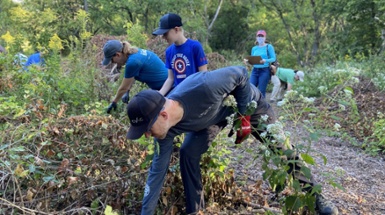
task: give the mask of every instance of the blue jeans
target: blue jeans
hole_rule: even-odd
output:
[[[184,141],[180,149],[180,167],[186,202],[186,213],[188,214],[196,212],[204,208],[203,187],[201,179],[200,164],[201,155],[207,151],[210,143],[211,143],[222,128],[214,125],[196,132],[187,132],[185,136]],[[155,211],[163,184],[167,173],[173,148],[173,141],[159,141],[159,148],[156,147],[152,165],[151,166],[145,189],[142,207],[141,215],[151,215],[155,213]],[[174,138],[166,137],[172,139]]]
[[[264,67],[266,68],[253,68],[253,69],[250,76],[250,83],[254,85],[259,89],[265,99],[266,97],[266,89],[269,82],[271,78],[270,69],[269,67]]]

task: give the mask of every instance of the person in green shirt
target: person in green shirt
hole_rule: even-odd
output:
[[[304,81],[304,73],[303,71],[295,70],[287,68],[282,68],[277,66],[271,65],[271,69],[274,74],[276,74],[271,77],[271,82],[272,82],[274,86],[270,98],[270,102],[274,102],[277,100],[283,99],[282,98],[285,92],[285,90],[290,91],[295,81]]]

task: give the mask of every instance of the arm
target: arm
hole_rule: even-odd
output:
[[[288,83],[287,84],[287,91],[290,91],[292,88],[292,84]]]
[[[174,83],[174,75],[172,70],[170,69],[168,69],[168,77],[162,87],[159,91],[162,95],[166,95],[172,87]]]
[[[271,44],[269,44],[267,45],[268,59],[264,60],[267,61],[265,62],[272,63],[276,61],[276,56],[274,48]]]
[[[201,66],[197,69],[200,71],[207,71],[207,64]]]
[[[113,102],[117,103],[127,91],[131,89],[132,86],[135,81],[134,77],[130,78],[124,78],[115,96],[115,97],[112,102]]]

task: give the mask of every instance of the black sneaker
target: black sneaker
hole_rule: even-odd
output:
[[[319,215],[338,215],[338,210],[336,206],[331,202],[327,200],[326,200],[324,196],[320,194],[317,194],[316,197],[316,211],[317,211]]]

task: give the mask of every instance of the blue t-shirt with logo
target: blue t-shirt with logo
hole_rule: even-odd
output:
[[[166,68],[172,70],[174,75],[174,86],[176,86],[183,81],[186,77],[199,71],[199,67],[207,64],[207,59],[202,46],[201,46],[200,42],[195,40],[187,39],[186,42],[181,45],[177,46],[178,45],[173,44],[166,49]]]
[[[135,79],[148,85],[149,88],[156,90],[160,90],[168,76],[168,71],[163,62],[156,54],[150,51],[143,49],[138,48],[138,52],[130,55],[126,63],[125,69],[125,73],[124,78],[130,78],[134,77]]]

